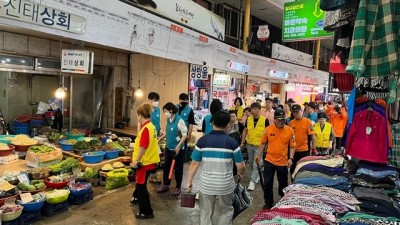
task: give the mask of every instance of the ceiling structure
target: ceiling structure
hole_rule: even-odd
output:
[[[251,15],[258,17],[260,19],[264,20],[273,25],[277,27],[282,28],[283,14],[284,2],[291,2],[294,0],[251,0]],[[229,5],[238,9],[241,9],[240,5],[243,1],[243,9],[245,0],[208,0],[216,4],[223,3]],[[333,45],[333,38],[329,39],[321,40],[321,45],[328,49],[332,49]]]

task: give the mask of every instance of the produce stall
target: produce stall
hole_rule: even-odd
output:
[[[26,135],[0,135],[0,164],[8,166],[0,166],[0,206],[3,211],[3,221],[12,224],[30,224],[39,220],[43,216],[51,216],[66,211],[71,204],[83,204],[93,199],[93,195],[102,193],[107,190],[117,188],[128,185],[130,181],[134,181],[134,172],[129,165],[131,159],[132,149],[128,148],[132,145],[130,138],[119,138],[115,135],[102,135],[95,137],[85,137],[86,133],[74,130],[63,134],[51,130],[46,136],[31,138]],[[3,160],[15,157],[15,160]]]

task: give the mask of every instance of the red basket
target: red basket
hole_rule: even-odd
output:
[[[48,178],[44,180],[44,182],[46,186],[47,187],[55,189],[61,189],[65,187],[66,187],[70,180],[62,182],[51,182]]]
[[[15,121],[22,123],[26,123],[30,121],[32,117],[29,115],[19,115],[21,116],[17,116],[15,119]]]
[[[182,192],[181,195],[181,207],[192,208],[196,207],[195,206],[195,198],[196,194],[191,192]]]
[[[9,149],[7,150],[0,150],[0,157],[8,156],[8,155],[12,154],[13,150],[14,152],[15,147],[13,145],[9,145]]]

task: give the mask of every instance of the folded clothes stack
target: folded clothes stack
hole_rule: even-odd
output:
[[[339,219],[338,218],[339,225],[398,225],[400,224],[400,220],[398,218],[388,217],[383,217],[375,216],[367,214],[355,212],[349,212],[344,215],[344,216]]]
[[[358,166],[357,172],[353,177],[353,185],[356,186],[374,188],[383,188],[387,193],[395,195],[399,192],[398,191],[399,175],[396,167],[378,164],[375,164],[361,161]]]
[[[351,183],[348,177],[349,175],[343,166],[344,162],[344,158],[339,155],[335,156],[311,156],[302,158],[297,165],[295,170],[292,176],[294,179],[293,184],[301,184],[313,186],[318,185],[322,185],[328,187],[334,188],[339,190],[349,192],[351,187]]]

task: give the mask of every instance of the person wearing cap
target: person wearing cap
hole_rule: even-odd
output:
[[[295,136],[296,140],[296,145],[295,152],[293,160],[293,165],[290,170],[292,174],[298,161],[302,158],[310,155],[309,142],[309,135],[312,142],[312,149],[315,149],[315,138],[313,124],[309,119],[302,116],[302,110],[300,105],[296,104],[292,106],[292,112],[294,119],[290,121],[289,125],[294,131]]]
[[[246,145],[248,158],[249,166],[252,171],[250,182],[248,188],[249,191],[253,191],[256,185],[259,181],[259,176],[257,168],[255,164],[255,157],[257,156],[260,144],[261,144],[261,138],[263,134],[265,127],[270,126],[268,119],[265,117],[260,115],[261,105],[256,102],[251,104],[250,109],[251,107],[251,115],[246,121],[242,135],[241,142],[241,148],[243,149],[245,146],[245,141],[247,141]]]
[[[326,113],[321,111],[322,112],[318,112],[317,116],[319,121],[315,124],[314,129],[316,140],[316,153],[314,154],[321,155],[326,155],[330,154],[331,148],[333,142],[334,136],[333,128],[331,124],[327,122],[326,123],[327,117]]]
[[[256,158],[257,165],[262,157],[266,145],[267,147],[265,152],[263,178],[264,176],[264,198],[265,204],[263,209],[268,209],[272,208],[274,200],[273,197],[273,187],[275,172],[277,173],[278,187],[278,193],[282,198],[284,194],[283,189],[288,186],[288,168],[292,167],[296,143],[293,129],[286,125],[285,124],[285,120],[286,116],[283,110],[278,109],[274,113],[274,117],[275,123],[265,129],[261,139],[261,145],[259,146],[258,155]],[[290,146],[290,151],[288,152],[289,148]]]
[[[340,100],[336,101],[336,105],[331,112],[330,117],[330,123],[332,124],[334,132],[335,138],[335,145],[334,149],[340,152],[342,139],[343,138],[347,123],[348,119],[347,111]]]
[[[310,102],[305,108],[305,109],[307,112],[307,116],[304,117],[306,117],[312,121],[314,125],[315,122],[316,123],[318,119],[317,118],[317,113],[315,111],[316,107],[317,107],[315,103],[314,102]]]
[[[274,97],[272,101],[272,106],[273,110],[277,110],[277,109],[279,105],[279,99],[275,97]]]
[[[306,110],[309,103],[308,102],[304,102],[303,105],[304,109],[303,112],[303,116],[306,117],[308,116],[308,111]]]

